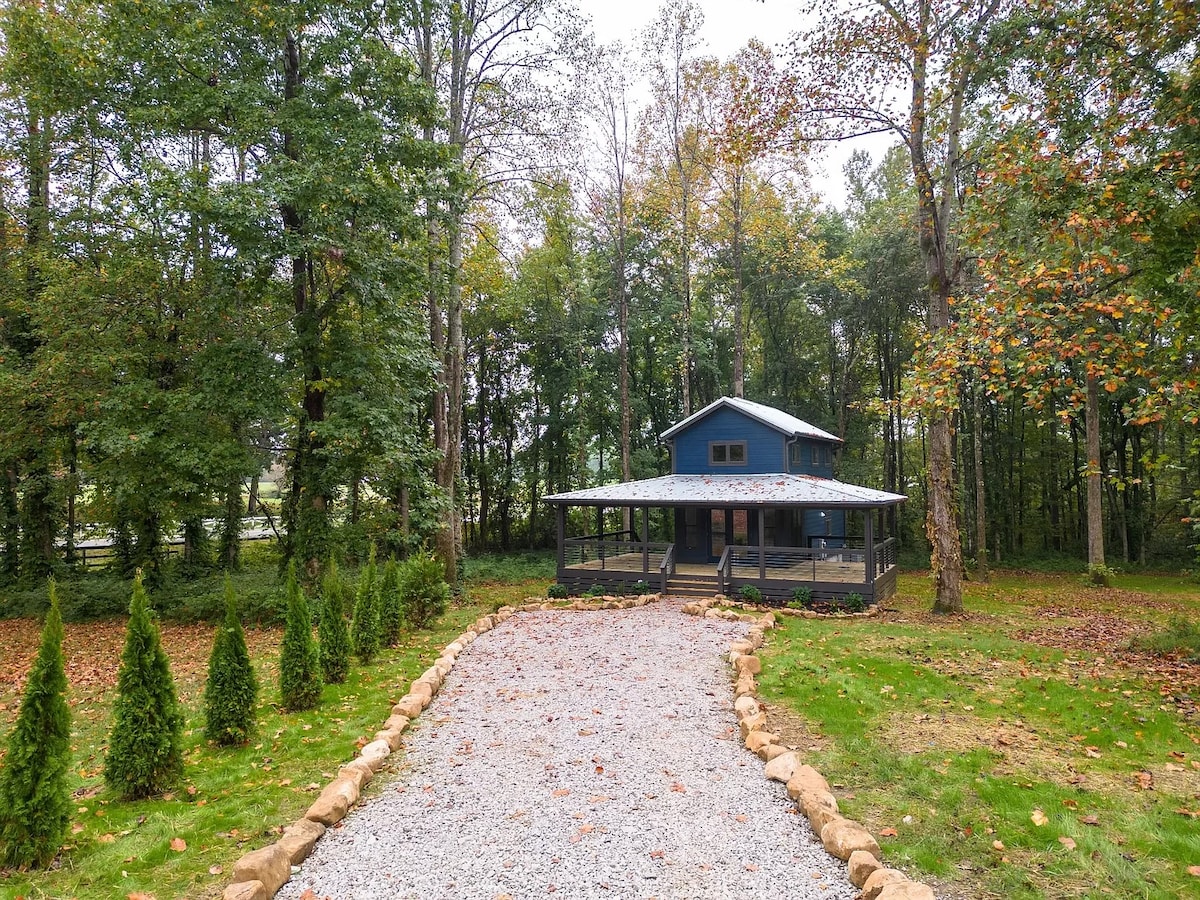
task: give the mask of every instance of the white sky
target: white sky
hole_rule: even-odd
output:
[[[779,51],[802,23],[796,0],[698,0],[706,18],[701,34],[707,45],[701,51],[724,59],[730,57],[754,37]],[[656,16],[661,6],[661,0],[576,0],[581,11],[591,18],[598,42],[605,43],[620,40],[630,46],[635,34],[644,29]],[[842,167],[854,149],[866,149],[877,164],[893,141],[889,135],[830,144],[823,155],[812,163],[814,189],[826,203],[839,207],[844,206],[845,188]]]

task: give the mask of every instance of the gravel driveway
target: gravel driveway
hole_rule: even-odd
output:
[[[783,786],[763,779],[761,762],[738,742],[729,679],[719,655],[748,625],[682,615],[678,603],[668,600],[628,611],[519,613],[481,638],[462,654],[432,706],[413,724],[399,775],[321,839],[314,853],[278,896],[298,900],[306,889],[331,900],[391,900],[395,898],[709,898],[731,897],[848,898],[855,896],[842,863],[827,854],[785,796]]]

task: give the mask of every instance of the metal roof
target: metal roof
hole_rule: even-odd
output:
[[[677,474],[550,495],[542,499],[551,504],[591,506],[609,505],[616,506],[798,506],[820,508],[867,508],[893,505],[906,500],[906,496],[808,475],[777,474],[737,475],[681,475]]]
[[[839,438],[787,413],[772,407],[740,398],[722,397],[663,432],[659,437],[663,440],[667,440],[719,408],[728,407],[736,410],[788,436],[802,436],[839,443],[843,443]]]

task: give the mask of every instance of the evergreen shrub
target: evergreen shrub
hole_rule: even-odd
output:
[[[569,597],[569,591],[566,585],[556,583],[549,586],[547,590],[547,597],[550,599],[561,599]]]
[[[12,867],[45,867],[54,859],[67,833],[72,805],[68,778],[71,762],[70,739],[70,713],[66,698],[67,684],[62,646],[64,632],[56,589],[50,581],[50,608],[43,627],[39,651],[28,677],[16,721],[8,739],[7,751],[0,774],[0,865]]]
[[[740,587],[739,594],[744,601],[757,604],[762,602],[763,597],[761,591],[754,585],[747,584]]]
[[[205,692],[205,736],[220,746],[237,746],[247,743],[255,729],[255,708],[257,696],[257,681],[247,647],[231,578],[225,577],[225,619],[218,627],[209,661]]]
[[[380,643],[386,647],[394,647],[398,644],[403,627],[402,601],[400,591],[398,566],[395,560],[389,559],[384,567],[379,589],[380,599],[379,615],[380,619]]]
[[[321,593],[322,602],[319,629],[320,646],[319,651],[321,668],[325,683],[337,684],[344,683],[349,673],[351,652],[349,631],[345,614],[347,585],[339,573],[336,562],[331,559],[322,578]]]
[[[372,548],[366,565],[360,575],[358,585],[352,625],[352,636],[355,655],[365,664],[369,664],[378,655],[380,648],[380,629],[379,588],[374,547]]]
[[[417,552],[404,561],[399,568],[400,595],[405,623],[414,630],[427,627],[446,611],[450,590],[444,579],[444,569],[438,559],[430,553]]]
[[[282,705],[291,712],[312,709],[319,703],[322,685],[318,649],[313,639],[312,625],[308,602],[298,582],[294,564],[289,566],[286,583],[287,612],[280,661],[280,693]]]
[[[113,707],[113,721],[104,768],[104,778],[109,787],[126,799],[139,799],[159,794],[181,777],[183,769],[182,744],[183,714],[178,701],[168,659],[162,647],[160,634],[149,607],[140,571],[135,577],[125,644],[118,675],[117,692]]]

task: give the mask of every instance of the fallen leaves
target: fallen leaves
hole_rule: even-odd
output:
[[[1040,827],[1045,826],[1049,821],[1049,820],[1041,808],[1035,808],[1031,814],[1030,818],[1034,825]]]
[[[179,837],[175,837],[170,841],[169,846],[172,851],[183,853],[187,848],[187,844],[185,840]]]
[[[898,835],[898,831],[893,827],[885,827],[879,831],[880,836],[889,837],[894,837]]]
[[[1064,846],[1068,850],[1072,851],[1076,849],[1076,843],[1070,836],[1058,836],[1058,842]]]

